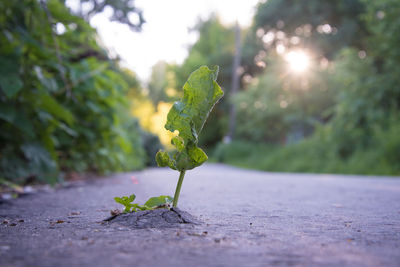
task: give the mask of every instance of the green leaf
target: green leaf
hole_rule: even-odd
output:
[[[9,99],[13,97],[23,88],[23,83],[20,78],[18,74],[19,70],[19,65],[18,63],[19,59],[17,55],[13,54],[8,54],[10,55],[5,55],[0,57],[0,63],[1,61],[0,70],[0,88]]]
[[[161,150],[157,152],[156,157],[156,161],[159,167],[167,167],[167,166],[174,170],[176,169],[174,161],[171,159],[167,152]]]
[[[5,103],[1,102],[0,109],[0,119],[2,119],[10,123],[14,124],[15,118],[17,113],[15,107],[12,105],[8,103]]]
[[[125,206],[124,212],[135,212],[138,210],[149,210],[168,204],[172,203],[173,199],[172,197],[163,195],[158,197],[153,197],[148,200],[143,206],[136,203],[131,203],[135,200],[136,196],[133,194],[129,196],[117,197],[113,198],[116,202]]]
[[[64,120],[68,125],[72,125],[75,119],[72,113],[67,109],[60,104],[51,96],[47,94],[40,94],[38,100],[38,106],[44,110],[51,114],[57,118]]]
[[[28,116],[26,115],[24,111],[20,110],[16,110],[18,109],[13,105],[8,103],[1,103],[0,106],[0,119],[2,119],[10,123],[14,126],[16,127],[26,134],[27,136],[32,137],[34,136],[34,132],[32,123]]]
[[[27,142],[20,146],[20,151],[23,153],[24,157],[27,161],[27,168],[32,175],[36,175],[40,179],[47,180],[53,183],[57,181],[58,172],[58,168],[56,162],[52,159],[50,154],[40,143],[32,142]]]
[[[192,160],[194,165],[200,165],[206,161],[207,161],[208,157],[204,151],[200,148],[196,146],[193,146],[188,148],[188,152],[189,156]]]
[[[185,140],[185,142],[189,140],[197,143],[198,135],[201,131],[207,118],[213,107],[223,95],[223,92],[217,83],[216,80],[218,73],[218,66],[216,66],[211,70],[206,66],[202,66],[191,74],[183,87],[184,95],[182,100],[174,103],[174,104],[167,116],[167,122],[165,126],[166,129],[172,132],[179,130],[179,136]]]
[[[0,75],[0,87],[7,97],[10,98],[14,97],[20,90],[22,88],[23,84],[18,75],[14,74],[11,74],[6,76]]]
[[[191,144],[187,147],[186,147],[184,151],[180,152],[176,152],[174,156],[175,160],[175,165],[177,170],[189,170],[199,166],[207,160],[208,158],[204,151],[195,145]]]
[[[114,198],[114,199],[116,202],[125,206],[125,208],[124,212],[131,212],[132,207],[133,208],[135,212],[135,204],[131,204],[131,202],[133,202],[136,197],[134,194],[133,194],[128,197],[126,196],[121,197],[123,198],[117,197]]]
[[[133,194],[129,196],[128,199],[129,203],[133,202],[135,199],[136,197],[137,196]]]
[[[216,82],[218,71],[218,65],[211,70],[206,66],[202,66],[191,74],[183,87],[184,95],[181,101],[175,102],[168,114],[165,128],[172,132],[179,131],[179,135],[173,138],[170,142],[178,149],[174,154],[172,160],[167,152],[159,151],[156,155],[156,160],[159,166],[163,167],[168,166],[179,171],[192,169],[204,163],[208,158],[204,151],[197,147],[198,137],[202,129],[209,114],[214,106],[219,100],[223,96],[223,92]]]
[[[152,197],[143,205],[149,208],[153,208],[158,207],[163,205],[172,203],[173,199],[172,197],[164,195],[162,195],[158,197]]]
[[[114,200],[118,203],[124,205],[125,205],[125,201],[121,198],[119,197],[115,197]]]

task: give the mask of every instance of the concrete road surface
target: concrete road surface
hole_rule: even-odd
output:
[[[143,203],[150,197],[167,194],[173,195],[178,176],[177,172],[162,168],[155,168],[142,171],[122,174],[87,182],[78,182],[67,188],[32,194],[0,205],[0,266],[229,266],[400,266],[400,178],[331,175],[283,174],[246,170],[218,164],[207,164],[186,173],[178,206],[202,221],[201,225],[184,224],[171,228],[159,229],[155,228],[139,229],[98,223],[109,215],[110,210],[122,207],[114,202],[113,197],[136,193],[138,202]]]

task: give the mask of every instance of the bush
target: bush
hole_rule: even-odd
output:
[[[238,93],[233,100],[237,110],[236,136],[240,139],[255,142],[281,143],[290,142],[295,142],[300,138],[310,135],[314,129],[316,124],[327,121],[329,115],[327,111],[333,107],[335,91],[331,87],[331,75],[328,70],[321,68],[316,63],[314,69],[305,75],[287,74],[287,63],[279,56],[275,55],[269,57],[267,61],[270,67],[265,72],[258,77],[254,78],[252,83],[249,88]]]
[[[20,182],[29,177],[34,177],[41,181],[54,182],[60,177],[58,172],[81,171],[93,171],[101,173],[134,169],[144,166],[144,152],[138,124],[135,118],[129,116],[129,104],[126,97],[130,89],[130,81],[126,75],[98,44],[95,30],[83,19],[72,14],[62,1],[52,0],[44,1],[46,8],[40,5],[41,1],[29,0],[20,1],[2,1],[0,5],[0,171],[0,177]],[[53,23],[63,24],[65,32],[58,32]]]
[[[400,120],[391,118],[387,128],[375,127],[371,137],[371,145],[367,147],[359,148],[355,150],[349,155],[344,158],[337,152],[335,142],[329,138],[329,133],[326,128],[319,129],[315,135],[299,143],[285,146],[273,146],[261,143],[252,143],[240,141],[236,141],[229,144],[219,144],[216,149],[213,155],[214,160],[242,167],[277,172],[297,172],[320,173],[336,173],[353,174],[376,175],[400,175],[400,137],[398,133],[400,132]]]
[[[157,166],[156,159],[155,161],[155,156],[156,154],[159,150],[164,148],[160,141],[159,137],[156,135],[149,132],[145,131],[142,130],[142,137],[144,149],[146,153],[145,160],[145,165],[148,166]]]

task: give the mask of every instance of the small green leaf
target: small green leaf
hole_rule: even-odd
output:
[[[5,54],[0,56],[0,88],[8,98],[12,98],[23,88],[23,83],[19,76],[19,67],[20,69],[19,61],[20,57],[16,54]]]
[[[128,197],[126,196],[121,197],[123,198],[117,197],[114,198],[114,199],[116,202],[125,206],[125,208],[124,212],[131,212],[132,207],[134,212],[136,210],[134,205],[136,204],[131,204],[131,202],[133,202],[136,197],[134,194],[133,194]]]
[[[115,197],[114,199],[116,202],[124,205],[125,202],[119,197]]]
[[[38,99],[38,106],[49,113],[56,117],[65,121],[68,125],[72,125],[75,120],[75,119],[72,113],[66,108],[57,102],[57,100],[51,96],[47,94],[40,94]]]
[[[172,203],[173,199],[172,197],[164,195],[162,195],[158,197],[152,197],[143,205],[149,208],[153,208],[167,204]]]
[[[130,195],[128,199],[130,201],[128,202],[133,202],[135,200],[136,196],[137,195],[131,194],[133,195]]]
[[[10,98],[14,97],[20,90],[22,88],[23,84],[19,77],[15,74],[11,74],[6,76],[0,75],[0,87],[7,97]]]
[[[199,166],[206,161],[207,161],[208,157],[204,151],[200,148],[196,146],[192,146],[188,148],[188,154],[192,161],[195,166],[195,167]]]
[[[4,120],[10,123],[21,130],[22,131],[27,135],[32,138],[35,134],[35,132],[33,129],[32,121],[26,114],[23,110],[19,109],[17,109],[14,105],[7,103],[1,103],[0,108],[0,119]]]
[[[171,168],[172,169],[176,169],[174,161],[171,159],[167,152],[161,150],[157,152],[156,157],[156,161],[159,167],[167,167],[167,166]]]

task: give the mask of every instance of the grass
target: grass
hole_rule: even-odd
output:
[[[369,175],[400,175],[400,163],[397,159],[400,155],[395,155],[400,142],[396,141],[388,140],[392,142],[385,145],[379,144],[375,147],[354,152],[350,157],[343,159],[336,155],[329,146],[314,139],[307,139],[297,144],[290,145],[286,146],[272,145],[260,143],[256,144],[243,141],[236,141],[229,144],[219,144],[214,151],[212,158],[213,161],[225,163],[240,167],[275,172],[297,172],[320,173],[358,174]]]

